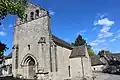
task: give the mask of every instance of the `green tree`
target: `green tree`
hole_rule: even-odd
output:
[[[6,16],[10,14],[11,15],[16,15],[21,18],[25,17],[24,16],[24,13],[27,6],[28,0],[0,0],[0,25],[1,23],[1,22]]]
[[[2,56],[5,50],[6,51],[8,49],[6,45],[7,44],[5,44],[0,41],[0,56]]]
[[[98,55],[103,56],[105,54],[103,53],[110,54],[112,53],[108,50],[102,50],[98,52]]]
[[[74,46],[80,46],[85,44],[87,42],[81,37],[83,36],[79,35],[78,36],[75,41],[75,42],[71,44]]]
[[[75,41],[76,42],[72,43],[73,46],[77,46],[86,45],[88,52],[90,56],[94,56],[95,55],[94,51],[93,51],[91,46],[86,43],[86,40],[83,39],[81,35],[78,35],[78,36]]]

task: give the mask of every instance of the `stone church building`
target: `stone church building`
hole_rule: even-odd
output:
[[[92,76],[91,68],[91,64],[89,56],[85,45],[76,47],[71,46],[70,44],[59,38],[51,34],[50,20],[49,12],[42,8],[38,6],[31,3],[29,3],[25,14],[25,18],[23,19],[17,18],[14,27],[14,40],[13,44],[14,44],[13,48],[12,57],[12,72],[14,77],[21,76],[24,78],[29,79],[38,78],[36,79],[45,80],[79,80],[82,78],[86,78],[87,80],[91,80]]]

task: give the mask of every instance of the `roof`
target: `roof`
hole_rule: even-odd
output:
[[[85,49],[85,45],[81,45],[83,46],[78,46],[74,47],[69,58],[73,58],[85,56],[86,50]]]
[[[115,57],[119,62],[120,60],[120,53],[111,53],[113,54],[109,54],[109,55]]]
[[[12,52],[5,57],[7,59],[12,58]]]
[[[91,56],[91,65],[94,66],[99,65],[103,65],[105,64],[100,61],[100,56],[98,55],[95,56]]]
[[[59,38],[54,35],[52,35],[52,38],[55,43],[59,45],[69,49],[73,49],[73,46],[69,43]]]

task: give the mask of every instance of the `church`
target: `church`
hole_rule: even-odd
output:
[[[19,77],[17,76],[27,79],[32,79],[36,78],[39,80],[81,80],[84,78],[88,80],[92,80],[91,62],[89,57],[87,49],[85,45],[76,47],[73,47],[72,45],[65,41],[57,37],[51,33],[50,20],[50,16],[48,11],[34,4],[30,3],[29,3],[25,13],[25,18],[23,19],[17,18],[14,27],[14,36],[12,56],[12,73],[14,77]]]

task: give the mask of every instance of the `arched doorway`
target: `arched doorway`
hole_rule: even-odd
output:
[[[34,78],[35,72],[35,62],[33,58],[31,57],[30,56],[28,63],[28,70],[29,78]]]
[[[26,55],[28,56],[25,56],[22,62],[22,66],[23,65],[22,67],[24,76],[25,77],[29,79],[33,79],[37,70],[37,62],[35,58],[31,55]]]

